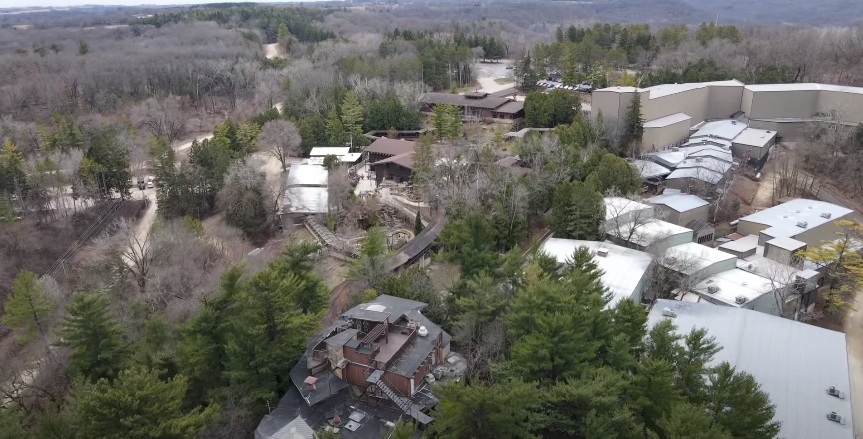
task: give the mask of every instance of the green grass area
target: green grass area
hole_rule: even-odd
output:
[[[497,78],[493,80],[498,84],[502,84],[501,85],[513,82],[510,78]]]

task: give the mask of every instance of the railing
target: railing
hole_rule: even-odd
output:
[[[361,344],[369,346],[373,345],[384,333],[387,327],[383,324],[380,324],[376,326],[362,339]]]

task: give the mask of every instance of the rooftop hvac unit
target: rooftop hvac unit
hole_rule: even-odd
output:
[[[426,327],[424,326],[420,326],[417,332],[418,335],[422,337],[424,337],[428,335],[428,331]]]
[[[676,316],[676,313],[671,309],[666,307],[666,308],[663,309],[662,314],[665,317],[670,317],[672,318]]]
[[[714,294],[718,292],[719,291],[719,287],[717,286],[708,286],[707,291],[710,294]]]
[[[827,393],[831,396],[832,396],[836,397],[840,399],[844,399],[845,395],[844,392],[839,391],[835,386],[831,386],[827,389]]]
[[[599,248],[595,251],[598,256],[605,257],[608,255],[609,251],[609,249],[605,248]]]
[[[679,147],[675,147],[677,146],[673,147],[670,149],[674,152],[675,152],[679,151]]]
[[[742,296],[737,296],[735,299],[735,303],[739,305],[742,305],[746,303],[746,298]]]
[[[845,419],[841,416],[839,415],[835,412],[831,412],[827,414],[827,419],[834,422],[844,425],[845,423]]]
[[[736,125],[737,123],[737,121],[735,120],[733,120],[731,121],[732,125]]]
[[[829,219],[832,217],[832,214],[828,212],[824,212],[825,213],[821,213],[820,217],[821,215],[822,218]]]
[[[800,221],[802,222],[797,222],[796,226],[802,228],[806,228],[808,225],[808,223],[804,221]]]

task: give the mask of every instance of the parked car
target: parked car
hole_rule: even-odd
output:
[[[152,181],[148,181],[147,184],[147,188],[153,188],[154,186],[154,182]]]

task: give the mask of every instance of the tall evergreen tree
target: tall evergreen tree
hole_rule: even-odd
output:
[[[641,99],[639,93],[634,93],[631,103],[626,115],[623,135],[620,147],[622,153],[627,154],[631,152],[634,145],[640,144],[643,138],[644,130],[644,120],[641,111]],[[653,145],[659,148],[666,145]]]
[[[707,412],[714,422],[723,427],[735,438],[760,439],[774,439],[779,432],[781,423],[773,421],[775,413],[775,407],[771,404],[768,396],[752,376],[744,372],[737,372],[729,363],[724,362],[713,370],[709,377],[710,384],[707,389],[705,399]]]
[[[7,299],[4,309],[5,313],[2,317],[3,322],[17,332],[18,338],[22,343],[26,343],[38,335],[44,337],[49,324],[49,319],[55,308],[54,298],[48,295],[44,287],[33,272],[25,270],[20,272],[13,283],[11,293]]]
[[[74,387],[70,404],[76,437],[114,439],[181,439],[193,437],[215,418],[218,406],[212,405],[205,409],[199,407],[189,410],[184,408],[184,398],[188,386],[186,377],[179,375],[167,381],[160,380],[157,372],[140,369],[131,369],[120,373],[114,382],[102,379],[94,383],[80,382]]]
[[[601,240],[604,234],[603,226],[605,219],[605,210],[603,196],[587,184],[577,181],[562,183],[555,191],[552,204],[552,214],[550,222],[551,229],[556,237],[587,240]]]
[[[343,146],[350,140],[350,136],[338,115],[336,109],[331,110],[325,123],[326,127],[327,140],[329,141],[332,146]]]
[[[363,134],[362,128],[363,124],[363,108],[360,103],[359,98],[355,92],[349,90],[345,95],[341,105],[341,120],[345,130],[346,131],[353,134],[354,141],[358,142]]]
[[[109,308],[109,301],[103,295],[78,293],[74,295],[72,303],[67,308],[68,314],[60,330],[61,341],[60,345],[70,347],[72,351],[69,363],[69,372],[71,376],[81,375],[92,383],[104,378],[113,379],[124,367],[128,354],[122,331]]]

